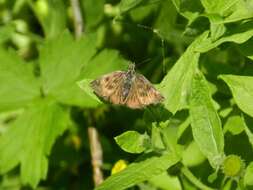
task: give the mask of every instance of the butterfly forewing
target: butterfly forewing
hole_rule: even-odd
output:
[[[91,86],[93,89],[96,95],[97,95],[107,101],[111,102],[115,104],[123,104],[121,96],[121,91],[122,91],[121,87],[125,77],[125,72],[121,71],[117,71],[104,75],[97,79],[91,82]]]

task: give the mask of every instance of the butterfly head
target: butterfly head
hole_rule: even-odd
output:
[[[133,75],[135,72],[135,64],[134,63],[130,63],[128,67],[128,71],[127,72]]]

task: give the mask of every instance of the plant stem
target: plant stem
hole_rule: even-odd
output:
[[[181,168],[181,171],[187,179],[191,182],[197,187],[200,189],[205,190],[214,190],[214,189],[207,186],[197,179],[191,172],[188,168],[184,166],[184,167]]]
[[[82,16],[80,6],[79,0],[70,0],[71,5],[72,7],[73,13],[74,27],[75,31],[75,35],[77,39],[81,37],[82,33],[84,32],[84,28]]]
[[[90,145],[91,154],[92,160],[93,174],[93,178],[95,186],[97,186],[103,182],[103,175],[101,169],[101,167],[103,162],[102,157],[102,149],[97,130],[93,127],[89,127],[88,129],[88,133]]]

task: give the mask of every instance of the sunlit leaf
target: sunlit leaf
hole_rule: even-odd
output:
[[[192,86],[192,91],[190,103],[190,113],[192,130],[194,139],[203,154],[208,158],[210,163],[212,167],[217,168],[221,163],[223,156],[224,152],[224,140],[222,131],[221,122],[213,103],[208,85],[204,77],[201,73],[196,73],[193,79]]]
[[[0,111],[17,108],[27,105],[31,101],[40,96],[40,87],[38,81],[35,77],[33,73],[32,66],[26,63],[17,56],[14,51],[7,51],[1,48],[0,49],[0,61],[1,59],[0,70]]]
[[[159,88],[164,96],[166,98],[165,99],[164,103],[166,108],[173,113],[176,113],[177,111],[188,107],[189,102],[188,102],[191,90],[191,83],[194,72],[197,66],[200,54],[199,53],[195,51],[195,48],[200,45],[203,41],[205,41],[207,37],[207,33],[205,33],[200,36],[191,44],[180,58],[175,64],[166,76],[165,76],[160,85]]]
[[[129,165],[128,166],[127,168],[122,171],[115,174],[106,179],[101,185],[96,188],[96,190],[104,190],[113,189],[122,190],[149,179],[164,172],[165,171],[170,167],[177,163],[179,159],[173,155],[171,154],[165,154],[161,156],[155,156],[151,154],[152,155],[147,155],[147,157],[137,161]]]
[[[115,138],[116,143],[125,151],[131,153],[140,153],[144,151],[148,148],[150,147],[150,140],[148,135],[146,134],[141,134],[135,131],[128,131],[116,137]]]
[[[220,78],[226,82],[232,92],[235,101],[240,109],[246,113],[253,117],[253,100],[252,102],[253,96],[253,77],[249,76],[245,76],[227,75],[220,75]]]

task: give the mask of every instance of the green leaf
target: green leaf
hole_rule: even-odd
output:
[[[252,24],[253,22],[246,22],[242,24],[241,24],[236,27],[226,29],[230,31],[228,32],[227,33],[227,34],[215,41],[212,41],[212,38],[210,37],[205,40],[205,42],[201,43],[196,49],[196,51],[203,52],[201,53],[206,52],[216,47],[225,42],[232,42],[240,44],[245,42],[250,39],[253,35],[253,31]]]
[[[231,1],[236,1],[237,3],[232,6],[232,4],[228,4],[229,7],[231,7],[230,9],[226,11],[226,16],[225,21],[226,23],[239,21],[241,20],[253,18],[253,1],[251,0],[228,0]]]
[[[244,176],[244,185],[247,186],[248,185],[249,186],[253,186],[253,162],[249,162],[251,163],[247,166],[245,175]]]
[[[222,16],[224,15],[222,14],[226,12],[224,11],[226,11],[231,7],[239,1],[237,0],[221,0],[223,1],[217,0],[201,0],[202,5],[205,7],[205,11],[208,13],[216,13],[221,15]]]
[[[252,102],[253,96],[253,77],[247,76],[226,75],[220,75],[219,78],[220,78],[226,82],[232,92],[234,98],[236,103],[240,109],[252,117],[253,117],[253,100]]]
[[[7,51],[1,48],[0,49],[0,58],[1,62],[0,67],[0,111],[22,107],[26,105],[31,101],[40,96],[40,88],[38,80],[35,77],[31,66],[20,59],[14,51]]]
[[[5,42],[10,39],[14,32],[15,32],[15,28],[13,24],[6,24],[8,25],[1,26],[0,29],[0,44],[1,44]]]
[[[208,84],[204,77],[201,73],[196,73],[193,79],[192,84],[192,92],[190,102],[190,113],[192,130],[194,139],[201,151],[208,159],[213,168],[217,168],[221,163],[223,156],[224,152],[224,141],[220,119],[214,107],[210,92],[208,86]]]
[[[44,33],[47,38],[53,38],[57,36],[63,32],[65,30],[67,22],[67,15],[65,10],[66,8],[63,1],[61,0],[39,0],[35,2],[31,1],[33,0],[28,0],[29,3],[32,9],[39,21],[43,29]]]
[[[40,100],[32,105],[10,125],[0,138],[0,173],[5,173],[12,169],[20,163],[21,165],[21,179],[23,184],[28,184],[32,186],[32,187],[36,187],[41,179],[46,179],[47,172],[48,168],[48,162],[47,157],[56,138],[63,133],[66,128],[68,124],[69,118],[69,114],[61,107],[53,102],[45,100]]]
[[[177,157],[171,154],[165,154],[161,156],[155,156],[147,155],[145,159],[140,160],[137,162],[130,164],[127,168],[120,172],[113,175],[108,178],[99,186],[94,190],[105,190],[112,189],[122,190],[130,187],[158,175],[163,173],[165,171],[170,167],[176,164],[179,160]]]
[[[230,116],[227,120],[224,126],[224,130],[223,128],[224,133],[226,133],[228,131],[232,133],[233,135],[237,135],[244,131],[244,122],[241,117],[242,116],[236,115],[232,116]]]
[[[169,72],[164,78],[159,86],[160,91],[161,91],[165,98],[165,99],[164,103],[166,108],[174,114],[175,113],[179,110],[183,109],[188,107],[189,101],[188,103],[191,87],[191,83],[195,68],[196,68],[198,63],[200,54],[199,53],[195,51],[195,48],[204,41],[207,37],[207,33],[205,33],[201,35],[189,46],[185,52],[176,63]]]
[[[84,37],[78,41],[74,41],[73,37],[69,33],[65,32],[57,38],[48,40],[41,49],[40,54],[40,62],[42,78],[44,94],[53,96],[60,102],[72,105],[80,105],[84,106],[89,105],[96,105],[96,101],[90,102],[93,100],[87,99],[89,97],[83,93],[76,83],[80,76],[82,69],[85,69],[85,67],[91,58],[96,52],[95,39],[96,39],[94,35],[88,35]]]
[[[150,147],[150,140],[148,135],[146,134],[141,134],[135,131],[128,131],[114,138],[116,142],[121,148],[122,149],[127,152],[132,153],[140,153],[144,151],[149,147]]]

